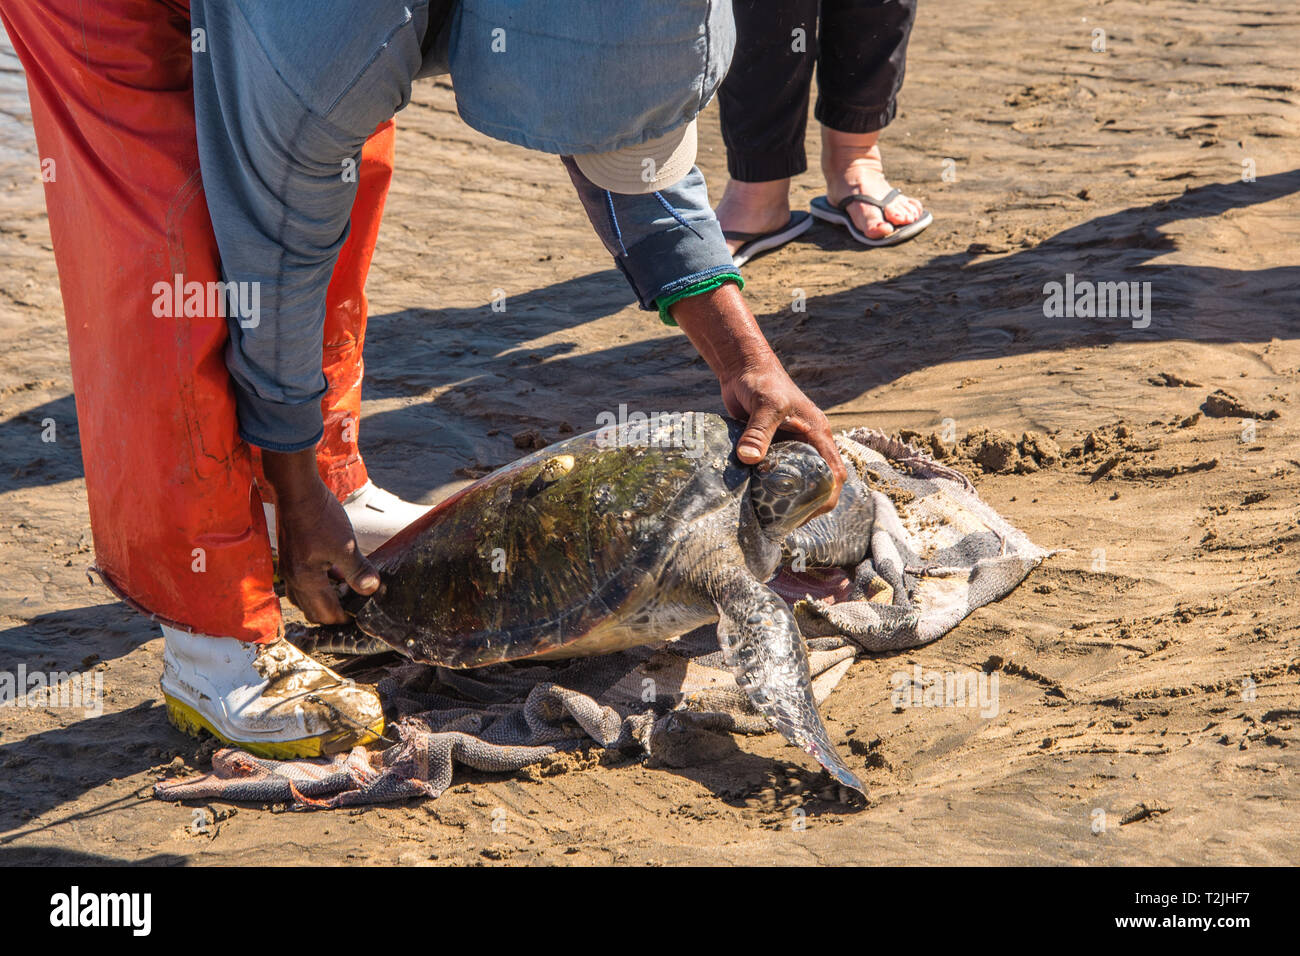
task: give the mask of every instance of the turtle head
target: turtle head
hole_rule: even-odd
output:
[[[833,489],[833,478],[830,468],[818,452],[808,444],[796,441],[786,441],[773,444],[764,459],[753,467],[753,476],[749,485],[749,493],[756,517],[766,537],[779,541],[804,523],[826,503]]]

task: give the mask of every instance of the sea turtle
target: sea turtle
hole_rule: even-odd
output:
[[[787,555],[800,554],[812,565],[856,564],[864,559],[870,531],[869,498],[853,483],[836,511],[797,531],[824,504],[833,488],[830,468],[811,446],[797,441],[777,441],[759,465],[742,465],[733,453],[742,425],[714,414],[685,412],[666,421],[612,425],[544,448],[476,481],[441,503],[371,554],[383,585],[370,599],[351,595],[356,627],[313,628],[294,639],[306,648],[356,654],[394,649],[417,661],[453,668],[470,668],[507,661],[596,655],[668,640],[715,621],[724,656],[751,702],[787,740],[814,756],[838,781],[861,792],[864,786],[837,754],[818,713],[811,686],[808,656],[790,607],[767,583]]]

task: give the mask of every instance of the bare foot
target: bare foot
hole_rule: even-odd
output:
[[[730,180],[716,209],[716,215],[724,231],[760,234],[774,231],[786,225],[790,218],[789,190],[791,180],[787,178],[765,182],[753,183]],[[746,240],[727,239],[728,252],[734,253]]]
[[[860,134],[839,132],[823,126],[821,164],[827,185],[827,198],[833,205],[858,192],[877,199],[887,194],[891,188],[884,175],[882,158],[878,145],[879,132]],[[894,227],[913,223],[924,215],[923,203],[899,193],[886,207],[883,215],[875,206],[860,202],[850,205],[848,211],[857,229],[872,239],[884,238],[894,232]]]

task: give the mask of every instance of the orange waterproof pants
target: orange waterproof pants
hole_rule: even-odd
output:
[[[107,583],[129,603],[160,620],[193,631],[254,641],[273,640],[281,631],[280,605],[272,589],[271,555],[255,473],[255,452],[237,436],[235,398],[222,355],[229,335],[221,314],[156,318],[155,283],[220,280],[219,259],[200,180],[191,79],[188,0],[0,0],[0,18],[26,71],[39,157],[55,163],[44,189],[64,305],[96,563]],[[391,120],[378,128],[363,152],[350,232],[329,286],[322,366],[330,387],[322,402],[326,429],[317,453],[322,475],[341,500],[367,480],[357,446],[366,304],[363,288],[392,171],[394,130]]]

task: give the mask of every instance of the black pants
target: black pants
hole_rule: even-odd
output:
[[[894,119],[897,95],[903,82],[907,42],[915,16],[916,0],[732,0],[738,41],[731,67],[718,93],[722,133],[727,148],[729,176],[738,181],[763,182],[795,176],[807,168],[804,141],[810,88],[815,64],[819,91],[814,117],[830,129],[852,133],[877,132]]]

